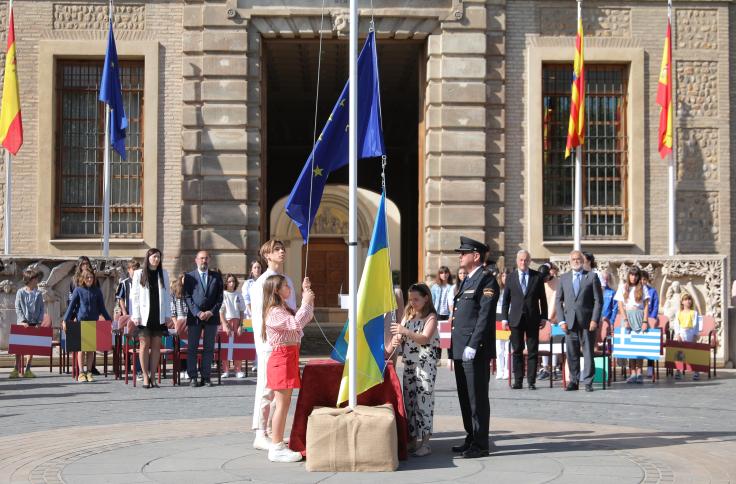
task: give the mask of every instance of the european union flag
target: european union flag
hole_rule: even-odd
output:
[[[101,82],[99,100],[110,106],[110,118],[109,125],[110,141],[113,148],[118,152],[122,159],[126,159],[125,143],[126,133],[128,122],[125,112],[123,101],[119,70],[118,58],[113,31],[113,25],[111,19],[109,29],[108,42]]]
[[[286,212],[300,230],[305,243],[317,212],[328,177],[331,172],[348,164],[349,80],[342,91],[286,203]],[[358,58],[358,159],[382,156],[385,152],[381,123],[378,67],[374,32],[370,32]],[[310,188],[311,190],[311,207],[310,211]]]

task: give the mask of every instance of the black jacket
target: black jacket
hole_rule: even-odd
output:
[[[528,269],[527,291],[525,295],[522,290],[519,278],[519,271],[517,269],[507,276],[504,291],[502,314],[502,319],[509,322],[510,327],[519,327],[523,315],[529,325],[539,325],[541,319],[548,320],[548,310],[546,296],[543,279],[540,273],[534,270]]]
[[[495,358],[495,323],[496,307],[499,296],[499,286],[492,274],[480,268],[464,281],[454,299],[454,306],[451,339],[451,350],[453,359],[461,360],[465,346],[476,349],[476,357]]]

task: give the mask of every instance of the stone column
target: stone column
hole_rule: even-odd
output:
[[[429,36],[426,102],[426,181],[424,197],[425,273],[433,273],[439,265],[446,264],[454,268],[458,264],[454,251],[462,234],[489,243],[494,252],[503,248],[503,159],[504,145],[503,121],[504,35],[504,1],[472,1],[465,1],[464,17],[458,21],[444,21],[439,32]]]
[[[183,162],[182,264],[185,268],[191,265],[188,259],[199,249],[208,249],[213,257],[212,265],[225,272],[246,273],[246,252],[255,253],[259,242],[259,175],[260,117],[248,117],[248,103],[251,97],[259,96],[256,82],[253,90],[248,80],[249,66],[247,22],[238,18],[229,18],[224,3],[188,1],[184,11],[184,92],[183,129],[182,134]]]

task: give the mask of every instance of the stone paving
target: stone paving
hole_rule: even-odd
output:
[[[639,386],[617,383],[612,390],[589,392],[562,392],[558,382],[552,390],[541,381],[537,391],[510,390],[504,381],[491,380],[492,430],[498,451],[485,459],[467,460],[455,458],[449,449],[463,437],[452,373],[444,366],[439,372],[436,396],[435,431],[432,456],[403,461],[396,476],[401,482],[544,482],[601,483],[736,482],[736,424],[735,411],[736,371],[720,370],[718,378],[697,382],[664,380]],[[131,483],[135,482],[218,483],[251,482],[291,483],[338,482],[348,477],[344,474],[306,472],[303,464],[271,464],[263,453],[252,449],[250,427],[254,380],[228,380],[217,388],[172,387],[167,380],[160,389],[145,389],[102,377],[93,383],[74,383],[69,376],[51,375],[40,367],[35,380],[10,381],[4,369],[0,377],[0,482]],[[348,474],[351,482],[372,482],[386,477],[382,474]]]

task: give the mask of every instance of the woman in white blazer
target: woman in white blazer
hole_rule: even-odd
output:
[[[143,376],[143,388],[159,388],[156,382],[155,375],[159,360],[162,337],[168,333],[167,325],[171,324],[170,292],[168,274],[161,266],[161,253],[157,248],[152,248],[147,251],[143,268],[134,272],[131,285],[131,320],[137,325],[140,344],[140,360]]]

